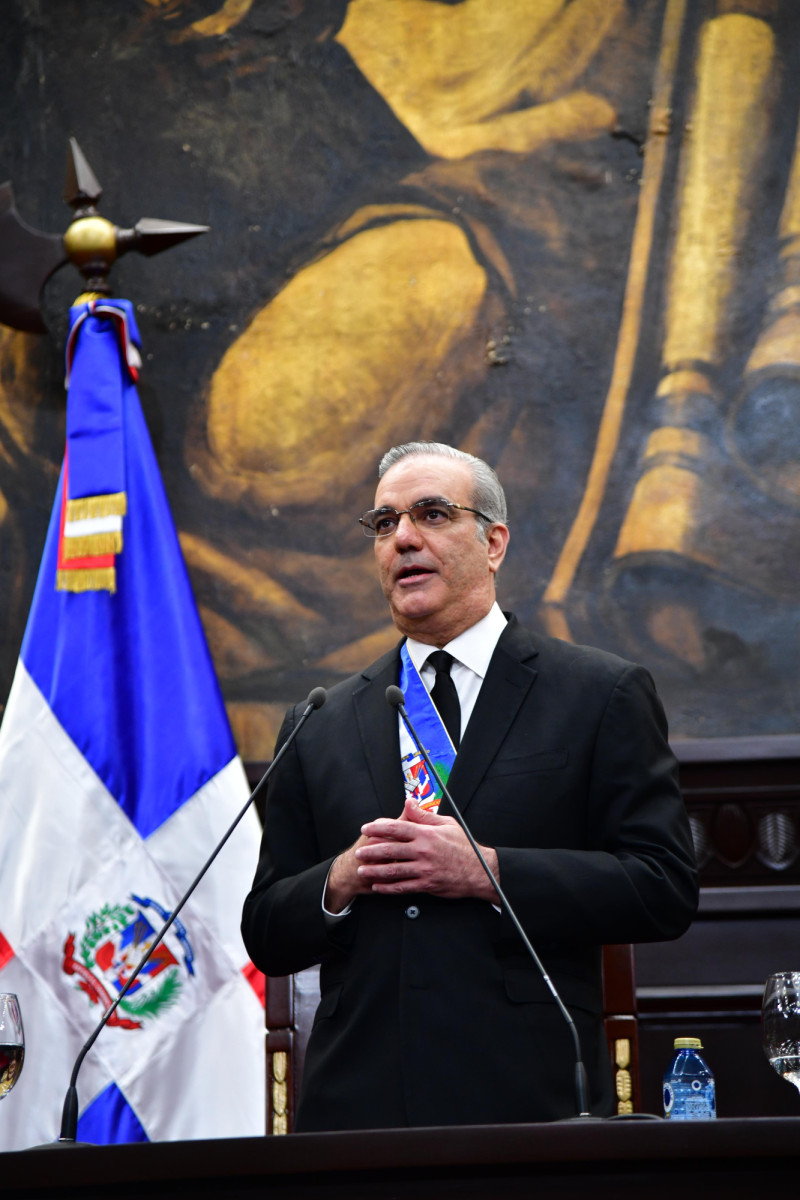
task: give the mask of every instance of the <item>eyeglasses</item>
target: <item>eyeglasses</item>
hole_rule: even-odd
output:
[[[420,499],[407,509],[399,511],[392,507],[384,507],[367,511],[358,518],[366,537],[387,537],[397,530],[402,515],[408,514],[413,523],[425,531],[435,531],[445,527],[454,519],[453,510],[470,512],[491,524],[493,520],[475,509],[453,502],[441,497]]]

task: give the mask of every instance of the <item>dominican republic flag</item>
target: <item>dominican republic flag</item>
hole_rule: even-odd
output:
[[[128,301],[81,304],[71,310],[66,454],[27,628],[0,735],[0,990],[18,994],[26,1036],[25,1062],[17,1086],[0,1102],[0,1150],[19,1149],[55,1140],[74,1059],[164,922],[246,800],[248,793],[135,388],[138,337]],[[258,816],[248,812],[83,1063],[77,1084],[80,1108],[77,1140],[98,1143],[264,1135],[265,1127],[263,980],[248,961],[239,934],[240,909],[255,868],[259,841]]]

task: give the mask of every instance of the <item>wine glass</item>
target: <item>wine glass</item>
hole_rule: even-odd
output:
[[[782,1077],[795,1085],[800,1092],[800,971],[772,973],[766,980],[762,1006],[762,1044],[771,1065]]]
[[[16,995],[12,993],[0,993],[0,1100],[10,1092],[20,1075],[24,1059],[24,1034],[19,1003]]]

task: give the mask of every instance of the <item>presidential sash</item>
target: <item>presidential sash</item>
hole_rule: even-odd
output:
[[[445,787],[456,756],[456,751],[432,699],[413,662],[404,643],[401,648],[401,668],[399,685],[405,696],[405,708]],[[407,740],[401,737],[401,760],[406,798],[413,800],[426,811],[437,813],[442,796],[421,755],[415,746],[404,754],[411,736]]]

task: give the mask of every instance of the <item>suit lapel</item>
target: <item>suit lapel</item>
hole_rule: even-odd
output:
[[[354,692],[353,701],[357,725],[381,814],[385,816],[396,817],[403,811],[404,791],[400,760],[400,752],[397,714],[386,701],[385,692],[388,685],[397,684],[399,673],[399,648],[395,648],[369,667],[363,673],[363,685]]]
[[[467,808],[486,771],[496,757],[511,725],[537,676],[531,662],[538,653],[528,635],[512,616],[500,637],[455,761],[448,785],[462,812]],[[396,818],[403,811],[404,793],[401,769],[397,715],[385,700],[386,687],[397,683],[399,675],[399,645],[362,672],[362,685],[352,694],[356,722],[381,814]]]
[[[498,642],[458,752],[448,786],[461,812],[465,811],[488,768],[496,757],[508,731],[537,676],[537,672],[530,663],[538,654],[530,638],[512,615]]]

